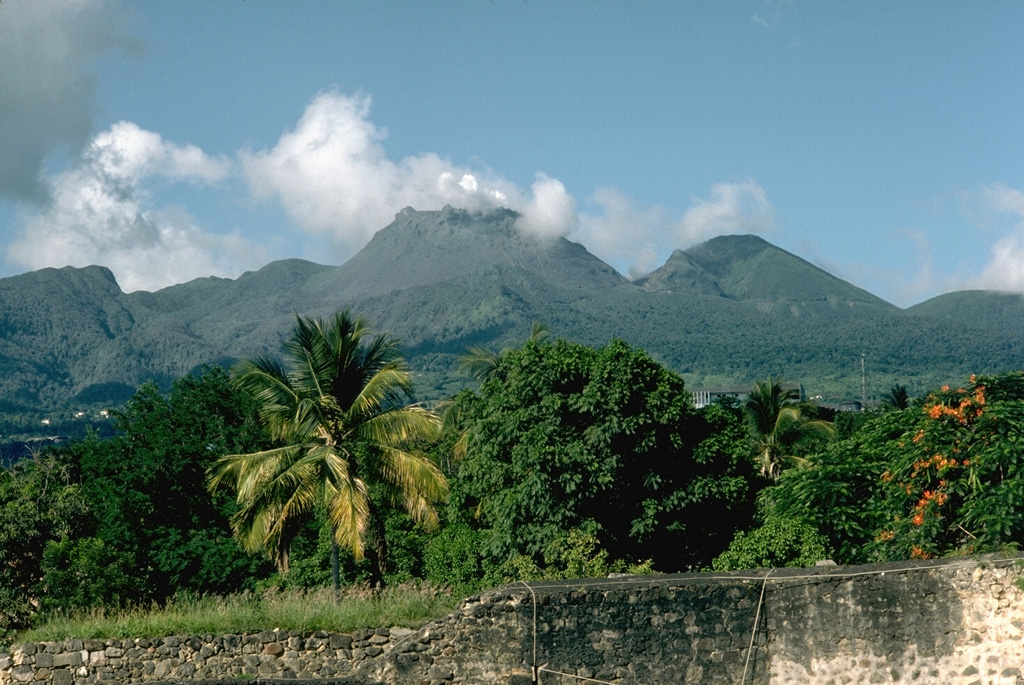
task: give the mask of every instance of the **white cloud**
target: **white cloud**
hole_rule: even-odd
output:
[[[335,260],[342,262],[359,249],[402,208],[437,209],[447,204],[471,210],[503,206],[520,212],[519,229],[541,237],[571,237],[620,270],[635,276],[650,270],[674,248],[688,246],[711,237],[729,233],[764,233],[774,229],[774,211],[763,188],[753,181],[712,185],[709,198],[698,198],[679,220],[671,222],[660,208],[637,210],[629,200],[613,189],[599,190],[593,199],[602,210],[597,216],[578,214],[574,198],[560,181],[539,173],[528,193],[495,173],[457,167],[434,153],[411,156],[397,162],[390,160],[382,144],[387,134],[369,119],[371,100],[368,96],[321,93],[310,102],[294,129],[283,134],[272,149],[240,152],[243,172],[255,197],[265,200],[277,200],[300,229],[329,240],[336,248]]]
[[[900,255],[900,268],[891,268],[836,259],[823,253],[820,245],[812,241],[805,241],[800,244],[797,253],[820,268],[873,294],[886,293],[885,300],[900,307],[907,307],[922,301],[940,291],[953,290],[962,285],[962,279],[952,275],[939,276],[936,272],[933,253],[926,231],[897,229],[889,236],[886,244],[877,246],[881,250]]]
[[[545,238],[566,237],[577,224],[576,205],[575,200],[569,195],[561,182],[540,174],[531,188],[533,197],[526,205],[520,208],[521,215],[517,223],[520,229],[530,234]]]
[[[0,148],[0,195],[24,201],[43,202],[47,193],[41,174],[43,162],[54,150],[65,149],[73,156],[86,144],[91,133],[95,80],[88,68],[96,59],[114,48],[138,49],[123,28],[124,12],[117,12],[117,3],[100,0],[12,0],[0,4]]]
[[[793,7],[793,0],[766,0],[763,3],[763,12],[757,13],[750,16],[751,20],[767,29],[774,29],[779,27],[783,19]]]
[[[57,175],[52,182],[52,203],[40,210],[22,209],[22,235],[8,246],[8,259],[29,269],[97,264],[111,268],[124,291],[151,290],[209,275],[237,275],[245,268],[261,265],[265,256],[237,235],[215,235],[200,229],[185,210],[173,207],[153,209],[146,189],[149,178],[204,183],[223,179],[230,169],[227,161],[207,156],[195,146],[179,146],[163,141],[160,136],[123,121],[96,136],[78,165]]]
[[[336,260],[343,261],[359,249],[402,208],[408,206],[423,210],[438,209],[447,204],[466,209],[484,209],[502,206],[523,212],[522,227],[544,235],[566,235],[575,221],[574,202],[559,181],[542,176],[532,185],[532,198],[514,184],[494,174],[457,167],[434,153],[408,157],[398,162],[390,161],[382,144],[387,134],[369,119],[371,100],[367,95],[348,96],[336,93],[322,93],[312,100],[294,129],[284,133],[272,149],[240,153],[244,175],[257,199],[277,199],[299,228],[316,235],[329,238],[336,248]]]
[[[984,209],[998,215],[1010,215],[1014,224],[1010,233],[995,241],[992,246],[990,259],[978,279],[975,287],[997,290],[1024,292],[1024,192],[1001,185],[996,185],[983,189],[979,198]]]
[[[765,191],[759,184],[749,180],[738,184],[719,183],[711,186],[711,199],[693,198],[694,204],[686,211],[674,230],[676,241],[683,244],[692,244],[720,235],[753,233],[758,234],[772,232],[775,228],[774,209],[768,200]]]
[[[632,278],[638,277],[656,268],[672,249],[669,238],[671,222],[661,208],[638,209],[631,200],[615,188],[602,188],[597,190],[591,200],[601,208],[598,214],[581,214],[579,227],[570,237],[582,243],[594,254]]]
[[[192,180],[209,182],[221,180],[228,175],[231,166],[226,160],[210,157],[195,145],[178,146],[165,142],[159,134],[144,130],[130,122],[118,122],[113,125],[110,130],[100,133],[94,140],[84,157],[89,166],[111,177],[123,180],[137,179],[152,176],[160,176],[175,180]]]
[[[160,206],[156,192],[175,182],[202,186],[236,178],[237,167],[255,198],[279,202],[294,226],[333,248],[338,264],[356,252],[402,208],[437,209],[447,204],[475,211],[503,206],[520,212],[519,229],[539,237],[570,237],[633,278],[656,268],[672,251],[724,233],[766,232],[774,229],[774,212],[763,188],[753,181],[712,185],[708,198],[697,198],[679,219],[671,219],[662,208],[638,208],[617,189],[599,189],[593,199],[601,211],[594,215],[578,214],[574,198],[558,180],[539,173],[528,191],[488,170],[461,168],[433,153],[411,156],[397,162],[389,159],[382,143],[387,134],[370,120],[370,97],[325,93],[314,97],[293,130],[285,132],[271,149],[238,152],[240,165],[210,156],[194,145],[176,145],[127,121],[96,135],[75,165],[51,178],[52,201],[42,208],[21,207],[22,234],[8,246],[8,261],[32,269],[50,266],[101,264],[111,268],[124,290],[155,289],[205,275],[235,276],[244,269],[262,266],[265,253],[237,234],[227,236],[205,231],[183,208]]]
[[[587,246],[590,251],[632,278],[636,278],[658,267],[674,249],[682,249],[719,235],[745,233],[769,233],[775,229],[774,211],[762,186],[750,180],[734,184],[720,183],[712,186],[710,199],[693,198],[692,204],[679,220],[673,220],[662,207],[637,208],[631,200],[615,189],[599,189],[592,199],[601,209],[600,214],[580,216],[580,228],[570,236]]]
[[[938,266],[929,237],[935,230],[894,230],[889,248],[894,253],[904,255],[900,269],[885,269],[874,265],[854,264],[819,258],[822,267],[842,278],[865,285],[871,291],[894,293],[890,300],[903,308],[942,293],[964,290],[980,289],[1024,293],[1024,192],[998,184],[980,190],[964,191],[955,194],[959,212],[981,235],[974,240],[975,245],[989,244],[987,260],[980,266],[971,262],[974,252],[959,254],[957,259]],[[965,230],[958,226],[954,230]]]

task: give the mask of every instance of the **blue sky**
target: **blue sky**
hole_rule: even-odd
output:
[[[0,277],[49,266],[101,264],[110,267],[124,290],[150,290],[208,275],[233,277],[278,258],[299,257],[327,264],[342,264],[403,208],[509,206],[523,213],[522,230],[576,240],[629,276],[661,265],[671,252],[721,234],[754,233],[902,307],[954,289],[1024,289],[1024,2],[647,2],[480,0],[416,2],[4,0],[0,14]]]

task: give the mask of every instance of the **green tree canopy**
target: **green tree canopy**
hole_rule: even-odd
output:
[[[7,631],[25,627],[37,609],[45,589],[44,578],[44,556],[48,545],[81,533],[88,516],[88,505],[78,484],[72,482],[68,467],[50,454],[39,454],[30,459],[22,460],[10,469],[0,468],[0,639]]]
[[[0,623],[22,622],[37,609],[83,609],[162,600],[177,592],[228,592],[252,586],[264,570],[256,559],[246,556],[231,538],[228,517],[235,504],[227,497],[211,498],[205,488],[205,470],[224,450],[257,449],[265,439],[245,398],[230,387],[228,374],[218,367],[211,367],[194,376],[179,379],[165,396],[153,383],[142,386],[121,411],[113,412],[117,435],[101,440],[95,433],[0,470],[0,616]]]
[[[749,516],[747,474],[740,425],[728,411],[714,406],[706,415],[694,409],[681,379],[645,354],[617,340],[597,350],[566,341],[530,340],[519,349],[505,351],[476,396],[461,396],[460,429],[467,433],[466,453],[452,482],[452,524],[476,529],[482,555],[498,566],[524,554],[541,566],[551,543],[576,530],[596,537],[612,559],[653,559],[658,569],[676,570],[703,565],[725,547],[738,521]]]
[[[826,559],[829,555],[826,539],[809,524],[782,518],[773,518],[749,533],[739,532],[727,550],[714,559],[712,566],[716,571],[728,571],[758,568],[793,567],[804,567],[814,565],[818,560]]]
[[[252,585],[259,565],[239,551],[231,538],[227,519],[235,505],[225,496],[211,497],[205,487],[206,470],[223,452],[258,449],[268,444],[255,419],[254,407],[246,397],[231,387],[229,376],[221,367],[206,367],[199,374],[178,379],[165,396],[154,383],[144,384],[120,411],[113,413],[118,435],[107,440],[92,436],[66,447],[63,458],[73,464],[75,477],[80,480],[95,523],[95,535],[120,557],[135,589],[132,596],[121,599],[138,600],[161,599],[178,591],[221,592]]]

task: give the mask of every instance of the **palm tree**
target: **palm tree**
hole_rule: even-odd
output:
[[[805,467],[808,461],[791,453],[794,443],[809,433],[831,436],[835,432],[831,423],[809,418],[813,405],[800,399],[798,391],[784,388],[781,379],[768,379],[755,384],[743,406],[755,452],[755,458],[764,476],[773,480],[779,478],[784,461]]]
[[[428,457],[408,447],[414,439],[434,437],[440,424],[434,413],[407,401],[411,391],[410,375],[397,352],[397,341],[386,334],[371,336],[364,321],[344,311],[327,321],[299,316],[290,338],[285,342],[286,360],[283,364],[266,356],[243,362],[235,369],[233,382],[256,400],[261,423],[281,446],[256,453],[223,456],[210,470],[209,486],[212,491],[227,481],[235,488],[239,510],[231,520],[235,537],[247,551],[265,550],[281,572],[287,572],[289,548],[301,524],[320,503],[325,508],[334,543],[333,566],[334,585],[338,588],[337,547],[342,544],[358,559],[365,557],[369,537],[374,585],[381,584],[386,568],[386,546],[381,518],[375,514],[369,494],[369,483],[381,482],[395,500],[400,500],[415,521],[430,529],[438,523],[433,503],[447,495],[447,479]]]
[[[474,346],[466,349],[460,360],[459,369],[482,383],[494,377],[504,354],[509,351],[509,347],[497,353],[487,348]],[[531,327],[531,333],[527,340],[528,343],[539,343],[545,340],[549,334],[549,328],[543,322],[534,322]]]
[[[905,386],[898,383],[893,385],[889,391],[882,396],[882,400],[883,404],[896,409],[907,409],[910,403],[910,399]]]

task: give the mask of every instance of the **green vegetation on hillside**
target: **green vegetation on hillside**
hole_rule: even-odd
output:
[[[535,334],[492,355],[477,349],[475,374],[445,401],[441,432],[428,411],[408,405],[409,378],[395,356],[392,336],[368,337],[357,321],[341,314],[328,322],[299,316],[285,363],[267,359],[238,366],[233,375],[214,365],[175,380],[167,391],[146,382],[111,419],[117,434],[104,439],[94,432],[0,470],[0,638],[54,617],[162,606],[239,593],[314,592],[331,585],[332,571],[347,587],[414,582],[461,592],[511,580],[632,572],[668,572],[812,563],[826,556],[847,563],[978,553],[1016,547],[1024,537],[1024,372],[973,376],[961,387],[942,387],[911,401],[893,385],[893,402],[870,412],[843,415],[787,400],[777,380],[763,382],[746,405],[726,401],[696,409],[680,375],[641,349],[616,339],[598,346]],[[433,500],[444,497],[443,479],[451,487],[434,530],[427,530]],[[235,483],[237,496],[207,486],[209,472]],[[771,480],[760,474],[767,439],[779,448],[769,458]],[[252,542],[244,552],[233,535]],[[261,471],[265,456],[275,468]],[[302,505],[279,517],[296,500]]]
[[[903,311],[754,236],[723,236],[678,253],[648,277],[632,284],[582,247],[563,239],[543,241],[516,232],[514,212],[475,213],[451,209],[432,212],[404,211],[348,263],[333,268],[290,258],[233,279],[203,278],[154,292],[121,293],[110,271],[101,267],[46,269],[0,280],[0,442],[64,434],[48,431],[43,419],[56,426],[82,412],[89,416],[123,404],[140,384],[151,380],[166,391],[173,380],[209,364],[230,365],[241,359],[276,353],[294,323],[294,313],[326,317],[341,309],[374,313],[374,323],[402,340],[421,400],[440,401],[459,389],[458,358],[465,348],[478,345],[498,349],[523,341],[533,321],[544,320],[561,336],[595,347],[617,338],[646,351],[695,386],[747,384],[777,374],[804,385],[810,394],[833,402],[860,396],[862,354],[867,360],[867,397],[875,400],[896,382],[916,395],[974,373],[994,373],[1017,366],[1024,355],[1024,307],[1020,296],[986,292],[949,294]]]

